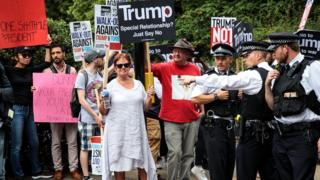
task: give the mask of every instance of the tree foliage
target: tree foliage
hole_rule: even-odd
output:
[[[176,15],[176,28],[177,38],[185,37],[189,40],[201,50],[204,58],[210,58],[209,52],[210,34],[210,25],[211,17],[236,17],[237,19],[252,25],[254,33],[254,40],[260,40],[265,39],[269,33],[279,31],[296,31],[305,7],[305,1],[299,0],[284,0],[280,1],[274,0],[258,0],[254,1],[244,0],[174,0],[175,11]],[[54,40],[67,46],[67,55],[68,59],[72,59],[70,37],[68,24],[72,21],[90,20],[93,26],[94,12],[94,4],[105,4],[105,0],[95,0],[91,1],[75,0],[46,0],[46,8],[48,20],[49,31]],[[319,1],[316,0],[312,8],[306,25],[306,29],[319,30],[320,19],[320,15]],[[166,43],[167,41],[161,42]],[[154,42],[158,44],[159,42]]]
[[[237,19],[250,24],[253,28],[254,40],[262,40],[266,39],[268,34],[272,32],[289,31],[293,32],[297,30],[302,15],[305,7],[305,1],[297,0],[285,0],[281,1],[265,0],[247,1],[249,0],[236,0],[232,1],[222,0],[202,0],[201,3],[188,3],[188,0],[178,0],[176,4],[181,4],[176,21],[176,31],[178,37],[185,37],[187,38],[202,50],[206,57],[208,57],[209,50],[211,17],[236,17]],[[318,2],[315,2],[312,8],[306,25],[306,29],[310,29],[319,30],[320,19],[319,15],[320,11]]]

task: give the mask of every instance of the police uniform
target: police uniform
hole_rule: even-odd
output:
[[[298,180],[314,179],[317,159],[317,142],[319,138],[320,103],[320,82],[318,78],[320,71],[320,63],[317,61],[307,60],[300,52],[285,66],[287,67],[285,71],[280,73],[280,76],[275,80],[272,88],[273,98],[273,108],[276,121],[275,125],[277,130],[274,136],[274,146],[273,151],[277,169],[281,179],[285,180],[289,179]],[[271,33],[269,38],[273,44],[278,46],[293,43],[298,43],[298,36],[291,33]]]
[[[235,139],[233,127],[234,122],[233,121],[234,117],[236,114],[239,101],[238,94],[238,90],[229,90],[229,100],[218,100],[216,95],[213,101],[205,105],[205,117],[201,119],[200,130],[203,136],[204,144],[207,154],[208,162],[208,167],[211,179],[228,180],[232,180],[234,167],[235,163]],[[232,47],[226,44],[220,43],[212,46],[213,55],[214,57],[221,56],[234,56],[235,51]],[[215,93],[216,89],[203,86],[196,86],[193,92],[193,97],[203,94],[208,94]],[[216,74],[217,76],[224,75],[232,75],[236,74],[232,71],[228,70],[225,72],[219,72],[217,67],[207,72],[207,75]]]
[[[252,67],[245,71],[241,72],[236,75],[226,76],[208,75],[206,76],[196,77],[196,83],[201,84],[207,87],[218,89],[239,90],[243,90],[243,96],[241,104],[241,112],[240,135],[241,141],[240,141],[236,151],[237,180],[255,180],[257,172],[259,172],[261,179],[274,179],[274,166],[272,158],[272,138],[272,130],[270,126],[270,123],[272,119],[272,113],[266,103],[264,93],[264,84],[268,71],[272,70],[272,69],[267,62],[262,62],[253,67]],[[266,51],[267,45],[262,42],[246,42],[241,45],[241,53],[244,55],[253,51]]]

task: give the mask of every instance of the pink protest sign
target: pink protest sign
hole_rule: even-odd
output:
[[[71,115],[70,104],[71,96],[75,81],[76,77],[76,74],[62,74],[40,73],[33,73],[33,85],[36,89],[33,94],[33,98],[34,118],[35,122],[44,122],[67,123],[75,123],[78,121],[77,118],[73,118]]]

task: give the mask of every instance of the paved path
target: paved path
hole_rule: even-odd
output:
[[[126,180],[135,180],[139,179],[137,177],[137,171],[132,171],[126,174]],[[160,169],[162,170],[158,170],[159,175],[160,173],[161,178],[165,178],[164,179],[167,177],[166,170],[167,169]],[[315,179],[316,180],[320,180],[320,165],[318,165],[316,170]],[[95,180],[101,180],[101,176],[93,176]],[[70,176],[68,176],[63,179],[65,180],[72,180]],[[198,180],[194,177],[192,177],[191,180]],[[235,180],[236,180],[235,176],[234,179]],[[11,180],[11,178],[8,179]],[[259,178],[256,179],[259,180]]]

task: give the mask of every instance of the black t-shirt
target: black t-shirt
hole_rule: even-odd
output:
[[[32,77],[32,73],[35,72],[42,72],[45,68],[49,67],[51,63],[44,63],[42,64],[41,64],[24,68],[18,68],[10,66],[6,66],[6,73],[10,82],[11,82],[12,88],[13,88],[14,104],[25,105],[32,105],[33,99],[31,90],[31,86],[33,85]]]

